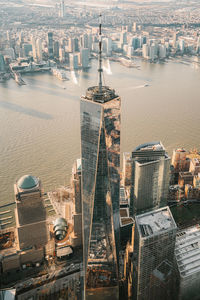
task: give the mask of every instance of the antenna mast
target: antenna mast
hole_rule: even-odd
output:
[[[99,94],[102,94],[102,71],[103,73],[102,64],[102,37],[101,33],[102,23],[101,25],[102,21],[101,18],[102,16],[100,12],[99,21],[99,66],[98,70],[99,74]]]

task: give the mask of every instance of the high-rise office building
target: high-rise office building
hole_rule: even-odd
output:
[[[73,38],[69,38],[68,41],[68,50],[69,52],[73,52],[74,50],[74,49],[73,45],[74,47]]]
[[[45,245],[49,239],[47,231],[46,222],[46,212],[42,197],[41,184],[40,179],[30,175],[26,175],[21,177],[14,186],[16,206],[15,214],[16,220],[17,235],[19,248],[20,250],[35,246],[37,248]]]
[[[159,46],[159,55],[158,53],[159,57],[159,58],[163,59],[166,58],[166,46],[161,44]]]
[[[126,31],[122,31],[120,35],[120,41],[121,45],[123,45],[127,44],[127,32]]]
[[[185,42],[182,38],[179,42],[179,49],[182,54],[184,53],[185,49]]]
[[[85,274],[85,284],[86,288],[118,286],[118,269],[119,221],[119,199],[120,177],[119,173],[120,161],[120,111],[121,101],[120,97],[116,95],[115,91],[107,86],[102,86],[102,65],[101,52],[102,43],[100,34],[99,49],[99,85],[88,88],[85,96],[81,101],[81,147],[82,169],[82,184],[83,228],[83,262]]]
[[[6,48],[4,52],[5,55],[10,57],[11,60],[15,60],[16,56],[15,52],[13,48]]]
[[[131,45],[134,49],[135,50],[139,48],[140,48],[140,41],[138,37],[133,37],[131,41]]]
[[[8,43],[9,42],[10,42],[11,37],[11,33],[9,29],[6,33]]]
[[[59,58],[59,50],[60,46],[58,41],[55,41],[53,45],[53,47],[54,57]]]
[[[54,33],[50,32],[48,34],[48,50],[49,58],[53,58],[53,34]]]
[[[142,54],[144,58],[148,58],[149,56],[149,46],[146,44],[144,44],[142,48]]]
[[[4,57],[1,53],[0,56],[0,72],[4,72],[5,70],[5,62]]]
[[[37,51],[36,44],[36,40],[33,35],[31,38],[32,49],[33,59],[36,60],[37,58]]]
[[[21,46],[24,41],[24,39],[23,32],[19,32],[19,42]]]
[[[112,39],[110,38],[105,38],[104,41],[104,46],[105,44],[104,51],[107,56],[111,56],[112,52]]]
[[[173,299],[174,273],[173,274],[174,255],[175,243],[177,227],[169,208],[165,207],[142,214],[135,217],[135,227],[134,250],[135,259],[134,276],[134,283],[133,292],[135,300],[155,300],[162,299],[164,300]]]
[[[32,50],[32,45],[30,44],[23,44],[22,48],[23,50],[23,56],[25,57],[29,56],[29,52],[33,51]]]
[[[153,43],[152,43],[149,48],[149,57],[152,61],[153,60],[157,58],[157,44]]]
[[[74,38],[73,41],[73,50],[74,52],[78,52],[79,50],[79,39],[78,38]]]
[[[74,53],[70,53],[69,55],[70,69],[74,70],[72,69],[78,69],[79,68],[78,63],[78,55]]]
[[[162,206],[166,205],[166,201],[168,192],[169,182],[170,158],[166,152],[164,147],[161,142],[153,142],[149,143],[143,144],[135,148],[135,149],[132,153],[132,181],[131,202],[130,213],[133,214],[139,213],[148,209],[154,208],[158,208]]]
[[[137,31],[137,23],[135,22],[134,21],[132,29],[134,33],[135,32]]]
[[[78,38],[69,38],[68,41],[68,51],[71,52],[79,52],[79,42]]]
[[[61,62],[65,62],[65,50],[63,48],[59,48],[59,59]]]
[[[177,39],[177,33],[175,31],[173,34],[173,44],[172,42],[173,47],[176,47]]]
[[[42,40],[41,39],[37,39],[36,44],[37,54],[37,58],[40,62],[41,61],[43,57],[42,44]]]
[[[197,40],[196,53],[199,54],[200,52],[200,38],[199,36]]]
[[[81,62],[82,68],[88,68],[89,64],[89,49],[85,48],[82,48],[81,51]]]
[[[180,300],[199,299],[200,289],[200,229],[199,225],[197,225],[180,231],[177,233],[176,242],[175,254],[177,270],[177,274],[178,282],[177,289],[178,299]]]
[[[61,0],[60,4],[60,8],[59,15],[61,18],[64,18],[65,14],[65,5],[64,0]]]
[[[88,34],[87,33],[81,36],[81,46],[84,48],[89,48],[89,43]]]

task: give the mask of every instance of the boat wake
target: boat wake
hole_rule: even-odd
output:
[[[146,83],[145,84],[137,86],[134,86],[129,89],[138,89],[146,87],[150,86],[148,85],[150,84]]]

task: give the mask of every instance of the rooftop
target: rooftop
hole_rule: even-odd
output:
[[[24,176],[20,178],[17,182],[17,186],[22,189],[25,190],[32,189],[39,185],[39,181],[35,176],[29,175],[24,175]]]
[[[115,93],[115,90],[108,87],[109,86],[104,86],[102,87],[102,91],[100,91],[98,86],[92,86],[94,87],[89,87],[86,92],[86,96],[82,98],[84,98],[84,99],[100,103],[105,103],[114,99],[118,97]]]
[[[163,231],[170,229],[176,228],[176,224],[174,220],[170,210],[169,207],[165,207],[157,210],[155,210],[136,216],[136,223],[140,232],[140,235],[145,238],[162,232]]]
[[[173,151],[177,152],[188,152],[183,148],[179,148]]]
[[[134,219],[131,217],[125,217],[121,218],[121,227],[129,225],[133,225],[134,223]]]
[[[175,255],[178,267],[180,274],[181,277],[184,277],[192,275],[192,274],[200,272],[200,227],[198,226],[194,226],[181,231],[177,234],[175,250]]]
[[[179,176],[182,178],[183,177],[193,177],[193,174],[190,172],[179,172]]]
[[[3,300],[13,300],[15,299],[16,291],[15,289],[7,289],[3,290],[0,290],[0,299]]]
[[[161,142],[159,141],[155,142],[151,142],[142,144],[138,146],[133,150],[134,152],[137,151],[146,151],[151,150],[156,151],[165,150],[165,149]]]

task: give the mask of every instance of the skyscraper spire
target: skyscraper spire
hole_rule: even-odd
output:
[[[102,37],[101,32],[102,22],[101,18],[102,16],[100,13],[99,20],[99,65],[98,69],[99,75],[99,94],[103,93],[102,92],[102,71],[103,73],[102,64]]]

